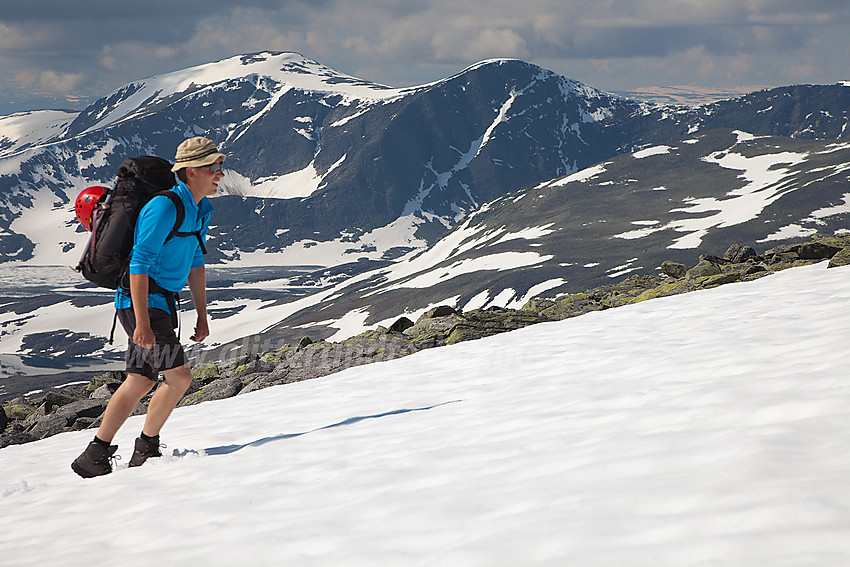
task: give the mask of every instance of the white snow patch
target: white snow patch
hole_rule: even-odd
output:
[[[546,225],[535,227],[529,227],[513,233],[508,233],[503,236],[497,241],[491,244],[495,245],[514,240],[518,240],[522,239],[527,240],[535,240],[554,232],[550,227],[554,226],[554,223],[550,223]]]
[[[445,267],[435,268],[406,280],[398,281],[391,286],[385,287],[375,293],[385,293],[392,290],[407,288],[428,288],[466,274],[484,271],[501,271],[543,263],[554,258],[550,255],[543,255],[533,252],[503,252],[457,261]]]
[[[40,145],[63,134],[79,113],[56,110],[40,110],[38,111],[20,112],[0,117],[0,157],[4,157],[20,151],[22,148]]]
[[[537,284],[528,289],[525,295],[518,299],[514,304],[517,305],[517,309],[522,307],[531,300],[544,294],[550,290],[561,286],[567,283],[567,280],[560,278],[555,278]]]
[[[347,313],[342,317],[332,322],[331,325],[339,330],[326,340],[333,342],[340,341],[352,336],[359,334],[366,326],[365,322],[368,318],[370,314],[366,308],[358,308]]]
[[[252,181],[238,172],[227,169],[221,185],[227,193],[245,196],[282,199],[301,199],[309,197],[323,187],[325,177],[342,164],[348,156],[346,154],[341,157],[325,172],[320,175],[315,166],[315,160],[302,169],[281,175],[261,178]]]
[[[563,186],[573,182],[585,182],[605,172],[607,163],[602,163],[576,172],[553,182],[546,182],[538,187],[554,187]]]
[[[757,240],[758,243],[765,243],[773,241],[783,240],[797,238],[804,238],[818,233],[817,229],[811,228],[805,228],[795,223],[791,224],[783,227],[773,233],[762,239]]]
[[[511,305],[512,301],[516,296],[516,291],[511,288],[506,288],[499,292],[488,304],[489,305],[499,307],[507,307]]]
[[[484,308],[488,304],[490,296],[489,290],[485,290],[480,292],[471,298],[462,308],[463,312]]]
[[[842,203],[831,207],[826,207],[813,211],[810,215],[810,219],[815,220],[821,220],[833,216],[850,213],[850,192],[842,197]]]
[[[633,153],[632,156],[636,159],[641,159],[652,156],[658,155],[669,154],[671,150],[676,149],[670,146],[664,145],[659,145],[641,150]]]
[[[629,239],[642,238],[657,232],[670,229],[687,234],[676,239],[668,248],[675,249],[698,248],[710,229],[717,227],[724,228],[744,223],[758,216],[762,210],[788,192],[796,189],[785,180],[792,167],[804,161],[809,154],[786,152],[748,157],[730,150],[715,153],[703,159],[724,168],[741,171],[740,178],[747,182],[743,187],[730,191],[721,200],[713,197],[687,199],[683,208],[671,209],[671,213],[679,212],[694,216],[690,218],[677,219],[665,224],[617,234],[614,238]],[[750,134],[737,132],[739,141],[755,138]]]
[[[638,258],[632,258],[622,265],[617,266],[606,270],[607,277],[612,278],[616,278],[643,268],[638,266],[633,266],[634,262],[638,261]]]

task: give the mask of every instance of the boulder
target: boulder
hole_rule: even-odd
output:
[[[754,249],[751,246],[738,244],[732,244],[727,250],[724,255],[723,258],[733,263],[743,263],[749,260],[757,258],[758,256]]]
[[[55,413],[63,416],[67,419],[69,424],[81,417],[90,418],[97,418],[102,414],[106,407],[108,401],[101,399],[84,399],[63,406],[57,409]]]
[[[723,272],[718,264],[702,256],[700,262],[694,267],[687,271],[686,278],[691,279],[695,279],[701,277],[720,275]]]
[[[38,408],[38,407],[22,397],[16,397],[3,405],[4,411],[9,420],[16,421],[23,421]]]
[[[17,428],[11,428],[0,436],[0,449],[8,446],[28,443],[37,440],[34,436]]]
[[[113,395],[114,391],[109,384],[103,384],[102,386],[98,387],[95,391],[91,393],[90,398],[93,399],[109,399]]]
[[[806,242],[791,244],[777,246],[766,251],[764,255],[766,260],[771,263],[792,262],[799,260],[812,260],[817,261],[829,259],[838,253],[842,248],[842,246],[832,244],[816,240]]]
[[[36,439],[41,439],[64,432],[69,424],[65,416],[54,413],[42,417],[30,428],[26,432]]]
[[[281,365],[278,370],[268,373],[256,373],[243,378],[244,385],[237,394],[245,394],[272,386],[281,385],[298,381],[300,380],[291,374],[289,370],[285,365]]]
[[[0,433],[2,433],[6,428],[9,422],[9,421],[4,409],[0,406]]]
[[[81,418],[85,418],[90,423],[101,416],[107,404],[106,400],[100,399],[84,399],[58,407],[54,412],[45,414],[46,404],[41,407],[24,421],[25,431],[38,440],[65,431]]]
[[[842,248],[838,247],[818,241],[813,241],[800,244],[797,249],[797,254],[800,259],[809,260],[822,260],[829,259],[836,255]]]
[[[664,261],[661,265],[661,271],[666,275],[678,279],[685,277],[688,271],[688,267],[683,264],[671,261]]]
[[[429,317],[433,309],[420,317],[413,326],[410,327],[403,332],[404,337],[413,343],[416,349],[431,348],[446,345],[445,340],[451,333],[455,326],[464,321],[464,317],[457,314],[457,312],[436,317]]]
[[[436,318],[449,316],[456,315],[460,314],[451,306],[444,305],[442,306],[435,307],[427,311],[423,314],[421,318]]]
[[[227,377],[215,380],[200,390],[190,395],[183,398],[179,405],[181,407],[198,404],[202,402],[229,398],[237,395],[243,386],[242,380],[237,377]]]
[[[841,266],[850,265],[850,246],[844,248],[835,254],[829,261],[828,268],[831,268]]]
[[[121,385],[126,377],[126,373],[123,371],[109,371],[92,378],[86,387],[85,390],[89,395],[104,385],[108,385],[113,392]]]
[[[84,394],[77,395],[75,392],[68,390],[54,390],[47,393],[44,397],[45,410],[47,414],[53,411],[58,407],[64,406],[72,403],[84,398]]]
[[[414,325],[412,321],[406,317],[401,317],[393,323],[388,329],[388,332],[402,333]]]
[[[196,383],[202,386],[210,383],[217,379],[221,376],[221,370],[217,364],[199,364],[201,365],[194,366],[192,370],[193,376],[193,383]]]

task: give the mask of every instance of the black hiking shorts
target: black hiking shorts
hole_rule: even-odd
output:
[[[154,347],[148,350],[134,343],[133,337],[136,326],[135,314],[132,308],[117,310],[118,318],[126,332],[128,336],[128,346],[125,358],[127,372],[139,374],[153,381],[157,380],[160,372],[183,366],[186,362],[186,358],[183,348],[176,335],[170,314],[164,310],[153,308],[149,308],[149,316],[156,343]]]

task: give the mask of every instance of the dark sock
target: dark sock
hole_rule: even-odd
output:
[[[159,439],[159,435],[153,436],[153,437],[146,435],[143,431],[140,436],[142,439],[149,442],[156,441]]]
[[[110,448],[110,442],[105,441],[95,436],[94,438],[94,442],[106,448]]]

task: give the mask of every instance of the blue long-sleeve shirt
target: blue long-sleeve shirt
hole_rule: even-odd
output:
[[[131,274],[149,275],[162,287],[171,291],[181,291],[185,285],[191,269],[205,265],[199,240],[193,235],[187,237],[175,236],[165,242],[177,218],[177,209],[167,196],[159,196],[152,199],[144,206],[137,220],[129,269]],[[197,205],[189,189],[182,181],[170,190],[177,194],[184,206],[186,216],[177,231],[184,232],[201,231],[201,239],[205,241],[211,214],[214,208],[206,196]],[[169,311],[168,303],[162,294],[150,292],[148,296],[148,307]],[[115,297],[115,308],[120,309],[132,307],[128,292],[119,290]]]

